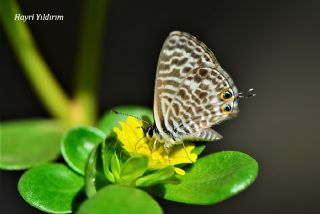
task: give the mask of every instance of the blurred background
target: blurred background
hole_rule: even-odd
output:
[[[152,107],[154,84],[157,60],[162,44],[170,31],[177,30],[189,32],[205,43],[215,54],[222,67],[230,73],[239,89],[244,90],[254,87],[257,94],[255,98],[241,101],[240,106],[241,112],[238,118],[227,122],[215,128],[225,137],[221,142],[213,143],[207,147],[206,153],[224,150],[237,150],[249,154],[259,162],[260,169],[258,178],[254,184],[242,193],[221,203],[210,206],[194,206],[169,202],[157,198],[166,213],[292,213],[318,213],[320,209],[319,201],[320,183],[320,137],[319,133],[320,105],[320,2],[315,0],[299,1],[248,1],[212,1],[147,1],[113,0],[110,5],[107,18],[105,42],[103,52],[103,71],[100,79],[99,102],[100,115],[113,106],[132,104]],[[68,93],[72,93],[75,54],[78,37],[79,20],[81,13],[80,3],[74,0],[64,1],[60,0],[52,1],[31,0],[19,1],[23,14],[41,13],[60,14],[64,15],[64,21],[32,21],[28,23],[41,51],[57,78]],[[1,121],[33,117],[49,117],[25,79],[1,26],[0,40],[1,64],[0,92],[1,96]],[[0,213],[41,213],[23,201],[15,188],[22,172],[1,171],[1,202]]]

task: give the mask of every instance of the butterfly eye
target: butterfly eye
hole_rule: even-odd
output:
[[[221,109],[222,113],[229,114],[232,112],[232,108],[231,105],[225,105],[227,106],[222,106]]]
[[[222,92],[220,96],[221,99],[226,101],[230,100],[233,96],[232,92],[229,90],[225,90],[227,91]]]
[[[147,132],[147,136],[150,137],[154,136],[153,135],[153,129],[151,128],[149,128]]]

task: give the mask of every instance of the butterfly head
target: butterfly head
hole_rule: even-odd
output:
[[[155,125],[152,125],[145,129],[143,129],[144,131],[144,136],[148,137],[147,138],[147,139],[151,139],[152,138],[158,133],[157,129]]]

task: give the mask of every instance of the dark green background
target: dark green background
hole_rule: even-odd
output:
[[[196,36],[212,49],[222,66],[230,73],[239,89],[245,90],[253,86],[258,94],[254,99],[244,100],[240,103],[241,112],[238,118],[220,125],[217,129],[225,138],[220,142],[214,143],[207,148],[206,153],[224,150],[238,150],[253,156],[260,163],[260,171],[258,179],[248,190],[229,200],[213,206],[193,206],[168,202],[159,200],[167,213],[263,213],[300,213],[317,213],[319,209],[320,174],[319,165],[320,139],[319,135],[320,103],[319,97],[320,87],[320,1],[247,1],[149,1],[115,0],[111,3],[106,29],[100,92],[100,114],[115,105],[134,104],[152,106],[154,81],[158,54],[165,38],[170,31],[177,30],[186,31]],[[71,93],[73,66],[76,47],[80,8],[78,1],[49,1],[34,0],[30,1],[19,1],[25,14],[40,13],[63,14],[65,21],[34,21],[29,24],[43,54],[66,90]],[[45,110],[39,103],[22,73],[1,27],[1,68],[0,89],[1,97],[1,120],[30,117],[47,116]],[[21,173],[11,172],[1,172],[1,202],[0,213],[38,213],[38,211],[28,206],[17,193],[16,184]]]

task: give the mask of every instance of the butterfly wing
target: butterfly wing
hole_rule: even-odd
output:
[[[166,126],[165,115],[167,115],[173,100],[181,87],[181,85],[188,76],[198,67],[209,67],[214,68],[219,66],[217,61],[213,54],[206,46],[206,45],[199,41],[193,36],[187,33],[175,31],[170,34],[165,41],[160,54],[157,67],[154,100],[154,116],[156,127],[163,136],[170,139],[169,135],[173,134],[172,128]]]
[[[197,141],[214,141],[219,140],[223,138],[219,133],[214,130],[210,128],[206,128],[198,132],[188,135],[184,135],[181,139],[182,141],[186,140]]]
[[[221,71],[220,72],[221,67],[214,68],[206,67],[201,67],[203,68],[194,69],[182,82],[177,92],[172,100],[164,118],[165,126],[174,133],[173,136],[176,139],[184,139],[190,137],[198,136],[199,138],[204,137],[203,140],[208,140],[213,138],[211,137],[217,134],[213,133],[212,135],[204,135],[202,132],[219,123],[227,119],[230,119],[238,113],[238,106],[237,101],[233,98],[226,100],[221,98],[221,93],[227,90],[232,90],[234,98],[236,95],[237,91],[229,75],[227,77],[223,75]],[[232,111],[224,113],[223,108],[228,105],[231,107]]]

